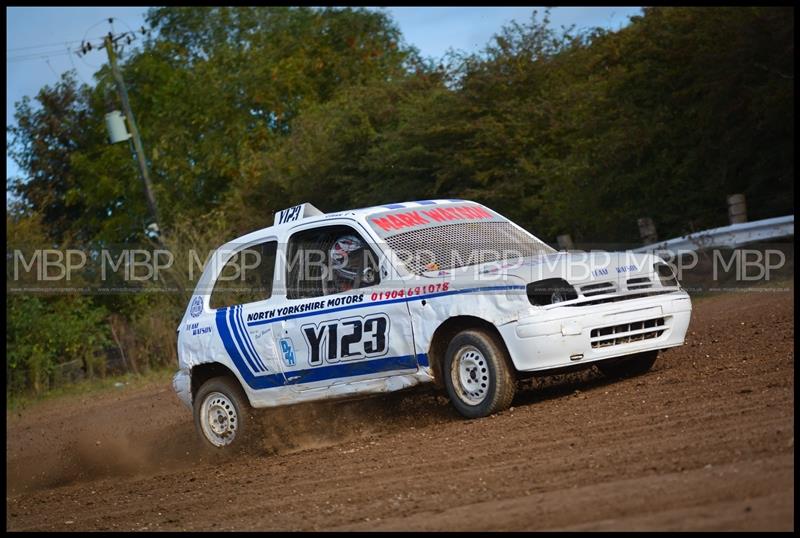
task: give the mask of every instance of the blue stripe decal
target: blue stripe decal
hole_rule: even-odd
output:
[[[287,379],[299,378],[302,383],[308,383],[340,378],[374,374],[387,371],[417,369],[417,358],[413,355],[401,356],[367,360],[362,360],[302,370],[289,371],[285,372]]]
[[[253,371],[253,372],[260,371],[244,346],[237,328],[234,316],[236,308],[234,307],[228,309],[229,315],[228,317],[232,334],[233,334],[234,340],[242,354]]]
[[[415,202],[422,205],[433,205],[437,204],[437,202],[430,200],[424,200],[420,201]]]
[[[243,378],[250,388],[257,390],[281,387],[289,384],[285,378],[297,379],[303,383],[307,383],[387,372],[399,370],[406,370],[417,369],[418,362],[427,366],[428,360],[426,354],[420,354],[416,356],[410,355],[358,361],[302,370],[289,371],[285,373],[286,378],[281,374],[273,374],[261,376],[256,376],[247,370],[240,369]]]
[[[239,322],[242,332],[244,335],[247,343],[252,351],[253,354],[256,359],[264,372],[269,371],[257,350],[247,329],[245,324],[243,312],[243,307],[240,307],[239,314]]]
[[[416,369],[417,365],[425,367],[429,365],[427,354],[419,354],[415,356],[411,355],[359,361],[303,370],[298,370],[286,372],[286,376],[293,377],[298,376],[303,383],[372,374],[397,370],[405,370]],[[287,385],[286,377],[281,373],[256,376],[247,366],[235,344],[226,321],[226,309],[222,308],[216,311],[216,325],[225,349],[249,387],[256,390],[280,387]]]
[[[251,356],[259,367],[260,370],[266,372],[267,369],[256,350],[250,338],[250,335],[245,327],[242,313],[243,307],[238,305],[236,312],[236,317],[237,327]]]
[[[245,364],[243,359],[236,347],[231,337],[226,320],[226,308],[216,310],[216,325],[224,347],[237,368],[245,379],[253,376]]]
[[[232,333],[234,337],[234,342],[237,344],[241,354],[247,361],[254,372],[260,372],[260,369],[247,348],[245,347],[241,330],[237,324],[236,320],[238,307],[236,306],[232,306],[229,311],[230,312],[229,319]]]
[[[387,204],[380,207],[385,207],[391,209],[396,209],[405,208],[406,206],[402,204]]]
[[[504,291],[518,289],[525,289],[525,286],[497,286],[493,287],[473,288],[449,291],[417,296],[373,302],[366,304],[361,304],[351,305],[316,311],[306,312],[273,318],[271,319],[248,322],[248,326],[253,326],[267,324],[276,322],[286,320],[331,313],[348,310],[395,303],[402,302],[408,302],[445,296],[484,291]]]

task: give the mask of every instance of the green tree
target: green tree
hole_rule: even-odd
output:
[[[726,224],[725,194],[743,192],[749,197],[751,219],[790,213],[793,170],[793,16],[784,8],[649,8],[620,32],[598,32],[588,43],[569,49],[559,60],[565,76],[564,88],[551,97],[561,119],[553,138],[564,142],[547,172],[558,181],[547,182],[546,197],[553,202],[546,216],[562,230],[593,240],[611,239],[636,241],[636,218],[649,215],[657,221],[661,238]]]
[[[166,229],[177,218],[195,218],[219,206],[258,170],[273,148],[288,132],[299,111],[332,98],[340,88],[375,81],[390,81],[404,76],[406,65],[415,62],[416,51],[403,45],[399,31],[385,13],[362,9],[238,8],[156,8],[147,17],[156,33],[141,49],[122,56],[121,65],[152,172],[155,191]],[[12,182],[12,190],[31,207],[47,208],[45,223],[54,238],[67,234],[84,239],[113,243],[140,240],[147,213],[137,169],[125,144],[108,146],[102,116],[119,102],[109,68],[98,71],[95,88],[79,87],[69,74],[54,88],[45,87],[37,97],[39,108],[24,100],[17,108],[18,126],[11,128],[13,155],[25,174]]]

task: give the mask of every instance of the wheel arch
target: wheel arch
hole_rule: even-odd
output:
[[[428,358],[433,374],[435,385],[440,388],[444,387],[442,368],[446,351],[451,340],[460,332],[471,329],[480,329],[492,336],[505,352],[511,366],[516,372],[507,347],[503,338],[496,326],[492,323],[482,318],[476,316],[462,315],[449,318],[440,324],[433,333],[428,350]]]
[[[248,402],[251,402],[248,393],[243,386],[236,374],[227,366],[219,362],[208,362],[193,366],[191,370],[191,389],[192,401],[194,401],[198,391],[205,382],[215,377],[226,377],[231,379],[238,385]]]

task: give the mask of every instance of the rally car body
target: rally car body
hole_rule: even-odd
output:
[[[692,303],[661,259],[650,254],[559,252],[495,212],[479,204],[462,200],[428,200],[323,214],[308,203],[276,213],[274,225],[248,234],[220,247],[209,259],[178,329],[179,370],[172,383],[180,399],[190,408],[202,380],[222,372],[235,377],[252,407],[266,407],[362,394],[394,391],[422,383],[442,381],[441,357],[449,339],[462,327],[479,326],[498,334],[517,373],[542,372],[682,345],[689,322]],[[339,293],[320,287],[304,288],[289,255],[310,244],[316,230],[323,234],[348,230],[362,237],[375,254],[375,265],[360,287]],[[224,267],[239,251],[271,244],[275,264],[265,272],[273,278],[263,298],[214,308],[210,300]],[[484,262],[473,253],[482,250],[491,251]],[[501,248],[515,251],[514,255],[498,253]]]

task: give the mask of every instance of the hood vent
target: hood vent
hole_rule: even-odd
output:
[[[627,286],[628,290],[632,290],[643,289],[652,287],[652,283],[649,277],[641,277],[637,278],[632,278],[627,280]]]
[[[580,287],[581,292],[585,297],[589,297],[593,296],[606,294],[610,293],[614,293],[616,290],[615,286],[613,282],[604,282],[601,283],[586,285]]]

